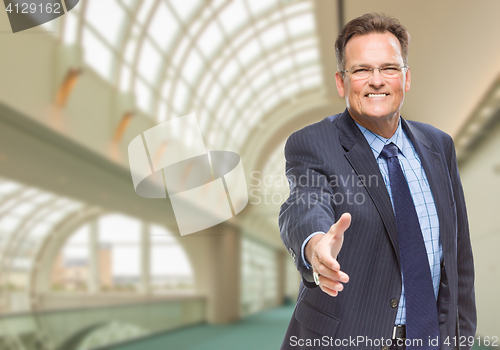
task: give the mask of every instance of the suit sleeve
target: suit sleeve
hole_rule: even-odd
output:
[[[313,281],[312,270],[307,268],[304,264],[301,257],[301,247],[305,239],[314,232],[327,232],[335,222],[335,216],[332,190],[329,184],[326,166],[326,161],[320,147],[320,143],[307,130],[304,129],[291,135],[285,146],[286,174],[290,188],[290,196],[281,207],[279,219],[280,232],[282,241],[294,259],[297,268],[300,273],[305,286],[311,288],[317,287]]]
[[[473,259],[464,194],[459,175],[456,159],[455,148],[452,140],[451,143],[451,174],[457,217],[457,261],[458,283],[458,308],[460,336],[470,337],[475,335],[477,322],[475,298],[474,285],[474,268]]]

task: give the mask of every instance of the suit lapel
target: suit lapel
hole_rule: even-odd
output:
[[[351,117],[346,109],[335,121],[340,132],[339,134],[340,142],[346,151],[345,156],[360,180],[367,179],[377,176],[377,186],[368,186],[369,183],[365,183],[364,186],[378,211],[385,226],[399,262],[399,247],[395,219],[392,205],[386,187],[376,160],[370,147],[365,138]]]

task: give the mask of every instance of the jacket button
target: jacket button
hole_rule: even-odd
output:
[[[394,299],[391,299],[390,304],[392,308],[397,308],[398,306],[398,300]]]
[[[389,347],[384,345],[384,346],[381,347],[381,350],[388,350],[389,348]]]

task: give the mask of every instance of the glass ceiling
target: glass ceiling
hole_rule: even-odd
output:
[[[210,149],[226,148],[237,150],[253,127],[265,116],[282,103],[286,103],[302,92],[323,88],[323,82],[313,10],[313,1],[261,0],[218,0],[209,2],[200,0],[85,0],[61,18],[61,32],[53,31],[64,44],[84,47],[84,62],[120,91],[134,94],[137,108],[158,122],[195,112]]]

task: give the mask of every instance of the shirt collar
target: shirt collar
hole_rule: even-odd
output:
[[[401,125],[401,117],[398,121],[398,126],[396,131],[392,137],[388,139],[376,134],[355,122],[358,127],[364,136],[371,148],[373,152],[376,159],[379,157],[380,153],[385,145],[390,143],[394,143],[398,148],[400,153],[405,156],[403,152],[405,143],[404,141],[404,137]]]

